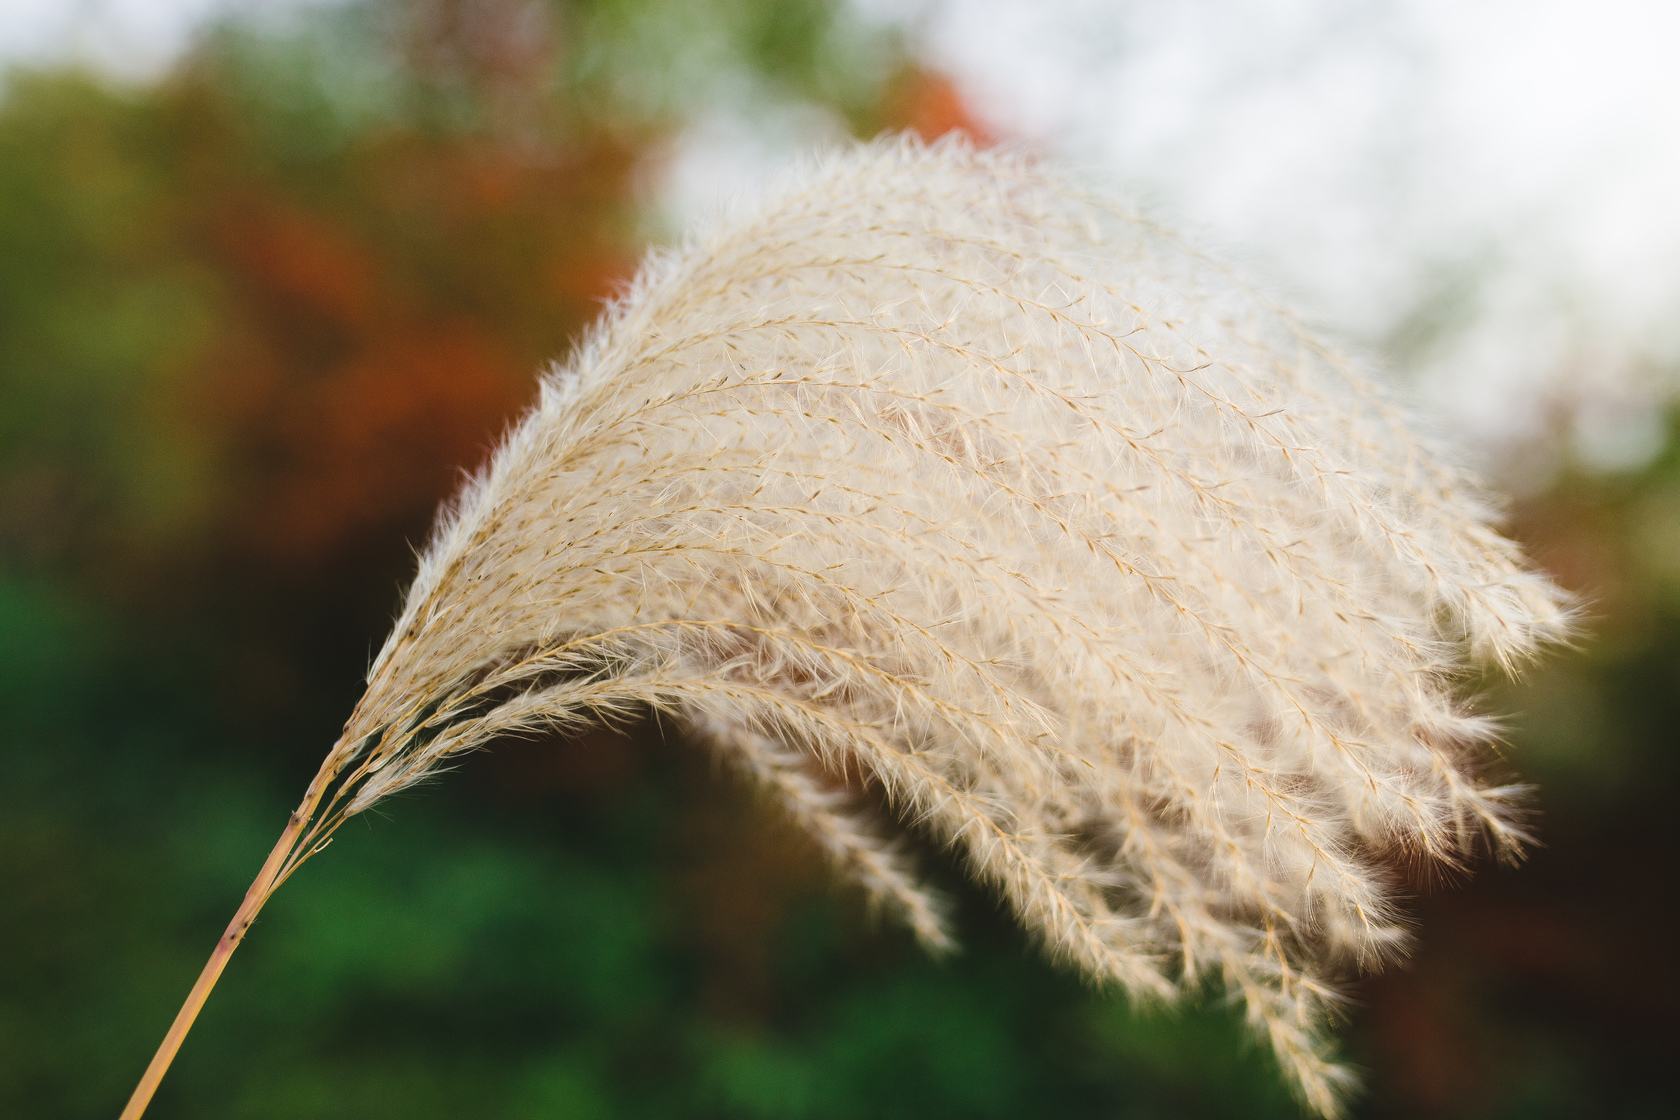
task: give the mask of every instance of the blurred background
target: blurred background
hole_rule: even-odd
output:
[[[1077,160],[1275,281],[1320,323],[1413,382],[1513,499],[1512,531],[1592,608],[1587,638],[1497,694],[1516,768],[1535,784],[1542,846],[1520,871],[1484,866],[1464,882],[1414,882],[1417,952],[1409,967],[1358,984],[1344,1038],[1369,1087],[1352,1108],[1366,1117],[1660,1117],[1676,1110],[1664,1023],[1678,1000],[1669,909],[1680,697],[1680,163],[1680,9],[1651,0],[1377,4],[808,0],[10,0],[0,12],[0,1076],[0,1116],[114,1116],[354,698],[437,504],[533,395],[535,370],[560,355],[651,244],[809,145],[898,128],[1012,142]],[[936,963],[828,880],[814,851],[702,753],[649,727],[627,736],[509,745],[359,824],[274,901],[208,1007],[153,1110],[160,1117],[1294,1117],[1273,1067],[1217,999],[1172,1015],[1143,1015],[1055,969],[935,852],[927,856],[959,894],[967,951]]]

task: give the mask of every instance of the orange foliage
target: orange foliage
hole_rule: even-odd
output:
[[[238,476],[239,508],[228,511],[240,548],[287,563],[324,562],[359,536],[398,524],[411,534],[465,466],[482,460],[493,437],[529,398],[535,369],[552,356],[630,267],[629,250],[608,238],[628,194],[632,151],[605,141],[563,156],[477,138],[445,145],[412,136],[382,139],[338,171],[331,208],[305,205],[280,182],[243,186],[208,206],[204,246],[231,297],[229,311],[196,376],[208,428],[228,434],[224,456]]]
[[[629,219],[641,157],[659,137],[557,112],[542,90],[542,70],[502,66],[502,37],[457,42],[449,51],[424,38],[409,45],[417,68],[451,72],[484,94],[485,118],[469,129],[391,123],[351,138],[328,160],[304,169],[271,158],[208,73],[174,87],[172,123],[187,150],[175,163],[178,237],[214,278],[220,296],[210,336],[174,394],[181,436],[207,446],[221,505],[208,511],[225,548],[291,568],[338,564],[356,545],[402,533],[415,540],[462,467],[482,461],[493,438],[530,398],[535,370],[563,354],[572,337],[635,266]],[[884,96],[878,121],[931,138],[956,128],[985,143],[993,137],[944,75],[912,67]],[[435,0],[438,19],[453,11],[451,0]]]
[[[956,83],[949,77],[936,71],[915,67],[901,80],[888,102],[886,115],[891,126],[912,131],[930,141],[953,131],[964,133],[978,144],[987,145],[995,143],[999,137],[973,112]]]

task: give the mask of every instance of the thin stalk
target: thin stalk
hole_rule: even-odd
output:
[[[326,783],[322,780],[327,772],[325,765],[311,784],[303,802],[294,811],[215,947],[123,1110],[118,1120],[140,1120],[231,957],[263,907],[278,887],[280,875],[305,828],[313,817]]]

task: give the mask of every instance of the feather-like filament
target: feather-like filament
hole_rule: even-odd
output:
[[[359,703],[124,1115],[138,1116],[223,964],[265,899],[347,819],[498,737],[542,726],[570,730],[654,710],[732,759],[811,832],[833,863],[936,948],[950,942],[945,916],[898,846],[820,779],[824,768],[867,775],[901,817],[947,841],[1053,952],[1143,998],[1168,998],[1211,977],[1233,993],[1310,1106],[1331,1115],[1347,1080],[1324,1041],[1336,971],[1393,957],[1400,941],[1382,861],[1396,847],[1450,862],[1480,835],[1511,851],[1522,841],[1508,787],[1483,784],[1476,759],[1492,725],[1467,713],[1457,685],[1470,652],[1513,666],[1568,628],[1564,599],[1492,527],[1488,499],[1391,394],[1222,267],[1140,216],[1019,155],[894,140],[814,162],[751,211],[651,261],[443,520]]]

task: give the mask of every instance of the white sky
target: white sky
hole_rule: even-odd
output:
[[[76,57],[128,76],[142,77],[167,65],[189,41],[195,28],[211,15],[241,6],[237,0],[4,0],[0,7],[0,63]],[[262,0],[244,6],[263,7]]]
[[[1680,4],[1667,0],[1426,0],[1380,4],[1363,0],[1138,0],[1123,4],[1084,0],[948,0],[921,5],[911,23],[928,59],[956,76],[986,119],[1085,163],[1160,203],[1169,217],[1202,229],[1293,290],[1320,322],[1379,351],[1424,301],[1441,298],[1443,270],[1460,272],[1459,325],[1405,357],[1406,370],[1449,418],[1483,442],[1520,445],[1547,438],[1548,414],[1572,415],[1575,449],[1605,468],[1635,464],[1654,450],[1656,406],[1675,397],[1680,361]],[[902,19],[902,3],[856,0],[881,18]]]
[[[1200,230],[1294,292],[1312,315],[1345,337],[1382,352],[1426,300],[1442,298],[1444,275],[1456,275],[1453,328],[1405,353],[1402,364],[1449,419],[1488,445],[1535,446],[1567,415],[1577,450],[1606,468],[1635,463],[1652,449],[1654,407],[1676,397],[1680,341],[1680,3],[1673,0],[1409,0],[849,0],[869,18],[906,27],[923,55],[956,78],[980,113],[1007,133],[1076,160],[1155,202],[1166,218]],[[233,10],[275,12],[325,0],[0,0],[0,62],[75,56],[137,78],[164,67],[206,17]],[[840,131],[820,109],[739,107],[706,114],[677,151],[669,193],[679,214],[734,189],[792,150]]]

